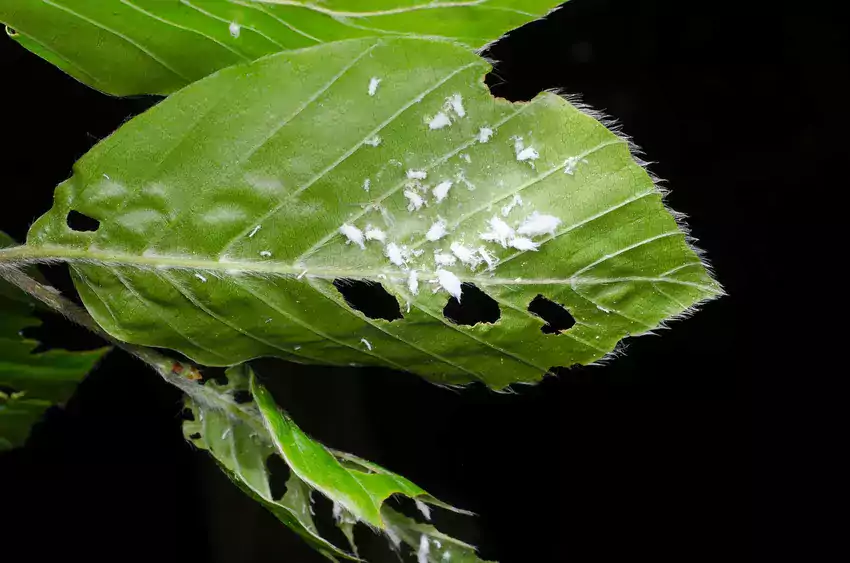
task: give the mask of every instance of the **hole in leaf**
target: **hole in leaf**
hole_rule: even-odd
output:
[[[540,330],[546,334],[558,334],[565,330],[569,329],[577,323],[574,318],[565,307],[538,294],[529,304],[528,311],[548,322]]]
[[[100,226],[100,222],[97,220],[79,212],[71,209],[66,219],[68,227],[75,231],[82,232],[93,232],[98,230]]]
[[[179,414],[181,420],[190,421],[194,421],[195,417],[193,411],[189,408],[185,408],[180,412],[180,416]]]
[[[478,323],[494,323],[500,318],[501,314],[499,306],[495,300],[472,284],[464,282],[461,287],[462,291],[460,303],[454,296],[450,298],[443,311],[444,316],[456,324],[472,326]]]
[[[392,321],[403,318],[398,301],[379,283],[375,283],[358,280],[344,279],[336,279],[333,283],[334,287],[342,294],[349,306],[361,312],[366,316],[373,319],[381,319]]]
[[[206,367],[200,372],[202,379],[202,383],[205,384],[209,381],[213,381],[220,386],[226,386],[229,382],[225,372],[225,368],[220,368]]]
[[[195,432],[189,436],[190,439],[195,440],[199,439],[201,438],[201,434],[199,432]]]
[[[253,398],[250,392],[246,390],[238,390],[233,393],[234,401],[238,404],[242,404],[249,403],[253,402]]]
[[[271,490],[272,498],[278,500],[282,498],[286,491],[286,484],[290,477],[290,467],[276,454],[272,454],[266,460],[266,466],[269,476],[269,485]]]
[[[7,26],[6,27],[6,33],[7,33],[9,37],[14,38],[18,36],[20,34],[14,28]]]
[[[314,522],[320,535],[332,543],[338,546],[348,546],[348,543],[343,533],[336,525],[333,515],[333,509],[334,503],[322,494],[317,493],[313,493],[312,497],[313,501],[314,518]]]

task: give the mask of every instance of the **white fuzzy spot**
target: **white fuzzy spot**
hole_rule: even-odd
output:
[[[535,211],[522,224],[517,230],[519,234],[532,237],[545,234],[554,235],[557,228],[561,222],[560,219],[551,215],[542,215]]]
[[[474,191],[477,187],[469,181],[465,176],[465,171],[461,171],[456,174],[457,180],[465,185],[469,191]]]
[[[524,237],[514,237],[510,242],[510,246],[517,249],[525,251],[528,250],[534,250],[536,251],[539,245],[528,238]]]
[[[361,249],[365,249],[363,232],[358,228],[352,225],[344,224],[339,228],[339,232],[347,238],[347,244],[354,243],[358,245]]]
[[[450,254],[435,252],[434,257],[435,262],[437,266],[450,266],[456,264],[456,257]]]
[[[103,177],[108,180],[111,180],[110,176],[108,174],[104,173],[103,172]]]
[[[297,345],[292,348],[296,351],[297,351],[301,349],[302,347],[301,345]]]
[[[408,179],[415,180],[423,180],[427,178],[427,172],[420,170],[411,170],[413,169],[407,171],[406,175]]]
[[[449,117],[443,112],[438,112],[428,123],[429,129],[434,130],[438,130],[450,125],[451,125],[451,121]]]
[[[371,180],[368,178],[366,178],[363,183],[363,187],[364,191],[369,192],[370,190],[371,184]]]
[[[447,234],[446,225],[445,221],[440,218],[432,224],[425,236],[426,240],[433,242],[439,240]]]
[[[456,242],[451,244],[450,248],[452,252],[460,261],[469,266],[474,268],[481,262],[481,258],[477,257],[476,251],[459,243]]]
[[[382,80],[375,77],[371,77],[368,88],[368,95],[373,96],[376,94],[378,87]]]
[[[574,175],[576,169],[579,162],[587,163],[587,159],[579,159],[579,157],[574,156],[566,159],[563,165],[565,174]]]
[[[489,270],[493,270],[498,260],[484,247],[482,246],[478,248],[478,252],[487,265]]]
[[[305,269],[301,272],[300,272],[296,279],[301,279],[305,276],[308,271],[309,270]]]
[[[430,507],[423,502],[417,499],[414,500],[416,507],[426,520],[429,521],[431,520],[431,512]]]
[[[515,194],[511,202],[506,205],[502,207],[501,212],[503,217],[507,217],[516,206],[522,206],[523,202],[521,198],[518,194]]]
[[[424,199],[416,192],[412,190],[405,190],[403,193],[405,197],[409,200],[409,203],[407,209],[412,212],[420,209],[425,203]]]
[[[456,114],[458,117],[462,118],[466,116],[466,112],[463,104],[463,100],[461,94],[457,93],[446,99],[446,107]]]
[[[449,551],[445,551],[442,556],[442,560],[449,561],[451,557],[451,553]]]
[[[418,287],[419,283],[418,274],[416,270],[411,270],[408,279],[408,288],[412,294],[417,295],[419,291]]]
[[[479,235],[481,239],[491,242],[495,242],[506,248],[508,245],[508,241],[513,238],[515,234],[514,229],[509,226],[505,221],[494,215],[489,221],[490,231],[483,233]]]
[[[272,256],[272,254],[270,251],[264,250],[265,251],[260,251],[260,253],[259,253],[261,257],[265,257],[267,258]]]
[[[376,147],[380,145],[382,141],[381,137],[379,135],[375,135],[365,140],[364,143],[371,146]]]
[[[195,277],[200,280],[200,281],[206,283],[208,279],[199,273],[194,273]]]
[[[365,338],[361,338],[361,343],[363,343],[367,348],[370,352],[372,350],[372,346],[370,342],[366,339]]]
[[[424,250],[420,249],[416,249],[412,251],[413,256],[417,257],[421,256],[424,252]]]
[[[338,524],[342,518],[342,506],[338,502],[334,501],[332,511],[333,518]]]
[[[401,248],[395,243],[389,243],[385,249],[385,254],[388,259],[395,265],[401,267],[405,265],[405,262]]]
[[[419,549],[417,553],[417,563],[429,563],[428,559],[430,548],[428,537],[423,533],[420,538],[420,542]]]
[[[259,226],[258,224],[257,226],[253,228],[253,230],[249,233],[248,237],[251,238],[253,238],[261,228],[260,224]]]
[[[532,147],[525,147],[522,137],[514,136],[514,146],[516,154],[516,159],[521,162],[539,159],[539,153]]]
[[[441,269],[436,270],[438,284],[460,302],[462,292],[460,279],[454,273]]]
[[[229,25],[229,31],[232,37],[237,38],[240,36],[241,32],[241,26],[239,23],[235,22],[231,22]]]
[[[365,233],[365,240],[376,240],[382,243],[384,243],[386,239],[386,233],[380,229],[372,227],[371,225],[367,225]]]
[[[468,153],[463,153],[458,156],[466,162],[469,163],[471,163],[471,158]]]
[[[432,192],[438,203],[442,202],[446,197],[449,191],[453,184],[453,182],[449,180],[445,180],[433,188]]]
[[[492,129],[487,127],[483,127],[479,129],[478,140],[481,143],[487,143],[490,139],[494,133]]]

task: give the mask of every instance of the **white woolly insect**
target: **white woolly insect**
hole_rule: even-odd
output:
[[[270,251],[264,250],[265,251],[260,251],[259,253],[261,257],[265,257],[267,258],[272,256],[272,254]]]
[[[406,175],[408,179],[415,180],[423,180],[427,178],[427,172],[422,170],[414,170],[412,169],[407,171]]]
[[[419,283],[418,274],[416,270],[411,270],[408,279],[408,288],[413,295],[417,295],[419,291],[419,286],[418,288]]]
[[[252,229],[248,236],[249,238],[253,238],[261,228],[261,225],[258,225]]]
[[[449,561],[451,557],[451,553],[449,551],[445,551],[442,556],[442,560]]]
[[[493,135],[494,131],[490,128],[486,127],[481,127],[479,131],[478,138],[479,143],[487,143]]]
[[[539,153],[532,147],[525,147],[522,137],[515,136],[513,137],[516,156],[517,161],[522,162],[539,158]]]
[[[382,141],[382,139],[379,135],[375,135],[365,140],[364,143],[371,146],[376,147],[380,145]]]
[[[373,96],[376,94],[378,87],[382,80],[376,77],[371,77],[368,88],[368,95]]]
[[[479,235],[481,239],[491,242],[495,242],[506,248],[508,245],[508,241],[514,237],[515,233],[513,228],[509,226],[506,222],[497,216],[494,215],[489,221],[490,231],[483,233]]]
[[[354,243],[358,245],[361,249],[365,249],[363,232],[358,228],[352,225],[344,224],[339,228],[339,232],[347,238],[347,244]]]
[[[231,22],[228,28],[230,33],[232,37],[237,38],[240,36],[241,32],[241,26],[239,23],[235,22]]]
[[[371,183],[371,179],[367,178],[366,178],[363,183],[363,187],[364,191],[368,192],[370,191]]]
[[[382,243],[386,241],[386,234],[380,229],[367,225],[365,233],[365,240],[376,240]]]
[[[458,117],[462,118],[466,116],[466,112],[463,104],[463,100],[461,94],[456,93],[446,99],[446,107],[455,113]]]
[[[361,338],[361,343],[363,343],[367,348],[370,352],[372,350],[372,346],[370,342],[366,339],[365,338]]]
[[[401,267],[405,265],[405,260],[401,248],[395,243],[389,243],[385,249],[385,256],[395,265]]]
[[[487,265],[488,270],[493,270],[498,261],[485,247],[482,246],[477,249],[479,254]]]
[[[439,219],[431,225],[425,236],[426,240],[433,242],[438,240],[442,238],[447,234],[446,225],[445,221],[441,218],[437,218]]]
[[[524,250],[522,251],[531,250],[536,251],[539,245],[528,238],[524,237],[514,237],[510,242],[510,246],[519,250]]]
[[[462,292],[460,279],[453,273],[443,269],[439,269],[436,271],[438,284],[460,302]]]
[[[194,273],[195,277],[200,280],[200,281],[206,283],[208,279],[199,273]]]
[[[468,153],[463,153],[459,155],[459,157],[468,163],[471,163],[471,158]]]
[[[435,264],[438,266],[450,266],[455,264],[457,260],[454,256],[450,254],[444,253],[435,252],[434,255]]]
[[[332,514],[334,519],[337,523],[341,522],[342,516],[342,506],[338,502],[334,501],[332,510]]]
[[[417,499],[414,499],[415,506],[427,521],[431,521],[431,512],[430,507],[423,502]]]
[[[297,345],[292,348],[296,351],[297,351],[301,349],[302,347],[301,345]]]
[[[561,223],[560,219],[551,215],[544,215],[535,211],[523,222],[517,230],[519,234],[532,237],[545,234],[554,235],[557,228]]]
[[[452,252],[460,261],[469,266],[474,268],[481,262],[481,258],[477,257],[476,251],[457,242],[451,244],[450,248]]]
[[[587,163],[587,159],[581,159],[577,156],[573,156],[567,158],[564,162],[564,174],[574,175],[575,171],[579,162]]]
[[[416,192],[412,190],[405,190],[403,193],[405,197],[409,200],[409,203],[407,209],[412,212],[413,211],[418,210],[425,204],[425,200]]]
[[[438,203],[442,202],[446,198],[448,193],[450,189],[453,185],[453,182],[449,180],[445,180],[433,188],[432,192]]]
[[[501,212],[503,217],[507,217],[516,206],[523,206],[523,202],[521,198],[518,194],[515,194],[511,202],[506,205],[502,207]]]
[[[425,534],[421,534],[420,541],[419,549],[417,553],[417,563],[429,563],[428,559],[430,548],[430,544],[428,538]]]
[[[443,112],[439,112],[428,122],[429,130],[438,130],[450,125],[451,125],[451,121],[449,117]]]

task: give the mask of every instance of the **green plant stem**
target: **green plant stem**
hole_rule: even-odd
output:
[[[255,428],[262,429],[263,425],[257,413],[235,402],[231,396],[220,394],[196,381],[190,380],[179,373],[188,373],[190,366],[162,354],[150,348],[131,344],[120,341],[105,332],[85,310],[53,288],[37,281],[16,268],[4,265],[0,259],[0,278],[7,281],[73,322],[95,333],[113,345],[125,351],[154,369],[165,381],[181,390],[194,400],[227,412],[231,415],[241,419]],[[184,369],[174,369],[179,366]]]

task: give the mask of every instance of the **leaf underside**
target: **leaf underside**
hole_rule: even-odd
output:
[[[63,350],[55,350],[33,353],[39,343],[20,334],[22,330],[39,326],[41,322],[33,315],[36,305],[27,295],[0,279],[0,451],[22,446],[29,435],[31,427],[40,420],[45,410],[54,405],[63,403],[69,399],[78,384],[104,355],[106,349],[84,352],[71,352]],[[12,240],[0,231],[0,247],[11,246]]]
[[[127,124],[84,156],[74,167],[74,175],[56,189],[54,207],[31,227],[27,246],[32,254],[69,261],[77,288],[88,310],[112,336],[132,343],[175,349],[204,365],[231,365],[265,355],[306,363],[383,366],[411,371],[443,385],[481,381],[494,388],[539,380],[551,367],[593,363],[612,351],[623,337],[647,332],[722,291],[690,246],[649,175],[632,157],[628,143],[561,97],[546,93],[525,104],[492,98],[482,80],[490,65],[464,48],[444,42],[409,39],[361,39],[271,56],[251,64],[229,68],[188,87]],[[442,315],[450,295],[434,282],[441,267],[484,292],[498,304],[498,321],[459,325]],[[399,320],[372,319],[349,305],[333,283],[347,278],[381,284],[405,311]],[[495,217],[519,233],[536,212],[555,221],[550,231],[529,236],[537,250],[518,250],[511,241],[486,241]],[[528,306],[540,295],[566,308],[576,325],[556,332]],[[363,249],[339,232],[342,225],[383,230],[387,241],[366,240]],[[96,232],[74,232],[66,223],[71,210],[100,221]],[[438,268],[434,254],[452,254],[452,242],[479,254]],[[425,238],[434,223],[444,224],[447,236],[432,242]],[[405,266],[396,266],[388,256],[391,242],[404,254]],[[440,202],[433,189],[447,181],[452,185]],[[371,96],[369,86],[374,78],[381,81]]]
[[[559,4],[551,0],[474,0],[443,2],[428,0],[329,0],[310,2],[275,0],[5,0],[0,5],[0,20],[9,26],[9,35],[20,44],[91,87],[113,95],[169,94],[217,70],[279,52],[303,48],[340,40],[374,36],[424,36],[450,39],[478,49],[509,31],[542,16]]]
[[[279,410],[267,390],[255,380],[249,367],[241,365],[227,371],[228,382],[224,387],[210,380],[206,385],[220,397],[230,397],[231,410],[216,407],[222,403],[204,403],[203,396],[187,396],[187,405],[194,417],[183,424],[184,435],[196,446],[209,452],[232,481],[328,558],[357,559],[352,527],[361,521],[373,529],[386,533],[393,543],[404,542],[418,550],[423,542],[429,542],[427,561],[436,563],[447,559],[480,563],[473,547],[441,533],[434,528],[401,515],[383,504],[392,495],[401,495],[435,506],[456,510],[432,497],[413,483],[376,465],[348,454],[332,451],[307,436],[286,413]],[[311,495],[315,490],[334,502],[336,525],[345,531],[354,553],[350,553],[330,543],[320,535],[315,523]],[[270,456],[280,456],[292,470],[282,498],[273,498],[267,461]],[[232,399],[236,392],[249,390],[255,401],[237,406]]]

